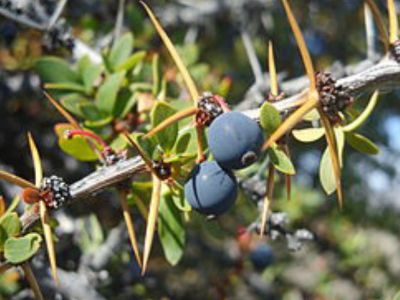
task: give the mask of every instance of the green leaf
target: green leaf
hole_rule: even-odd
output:
[[[113,74],[106,79],[104,83],[100,87],[96,96],[97,104],[98,108],[102,111],[110,114],[113,112],[117,97],[118,92],[122,84],[123,80],[125,76],[125,72],[119,72]]]
[[[132,107],[132,103],[133,105],[136,101],[135,97],[133,96],[132,92],[127,89],[121,89],[118,95],[118,98],[115,104],[113,112],[113,116],[122,118],[122,116],[125,110],[127,105],[131,105],[129,110],[127,109],[129,112]]]
[[[292,133],[296,140],[301,141],[299,142],[307,143],[316,141],[324,136],[325,132],[324,128],[308,128],[304,129],[292,130]]]
[[[4,245],[4,255],[7,261],[11,263],[16,264],[23,262],[29,259],[39,250],[42,239],[40,235],[36,233],[30,233],[20,238],[13,237],[8,239],[7,240]]]
[[[59,83],[62,82],[72,82],[79,83],[79,77],[77,73],[71,69],[69,65],[66,61],[56,57],[50,56],[44,56],[36,60],[34,67],[35,71],[39,74],[43,82]]]
[[[185,230],[183,222],[182,216],[179,211],[174,204],[171,194],[167,193],[161,200],[160,203],[158,221],[158,233],[163,250],[166,258],[168,262],[172,265],[176,265],[182,257],[184,252],[185,240]]]
[[[81,94],[73,93],[74,94],[69,94],[60,98],[60,101],[64,108],[66,109],[73,114],[78,116],[80,117],[84,117],[80,108],[80,105],[87,103],[91,103],[88,99],[82,96]]]
[[[106,114],[101,112],[96,105],[92,102],[88,101],[89,102],[80,103],[78,106],[80,113],[86,120],[92,121],[96,121],[104,119],[104,118],[108,116]]]
[[[320,118],[319,114],[317,110],[318,109],[312,109],[311,111],[304,115],[303,120],[311,122],[317,120],[321,119]]]
[[[6,211],[0,218],[0,224],[2,223],[5,218],[9,215],[16,209],[18,205],[21,200],[20,196],[18,195],[16,196],[15,196],[11,203],[8,207]]]
[[[268,153],[272,163],[275,167],[278,170],[283,173],[290,175],[294,175],[295,173],[295,169],[291,161],[288,157],[283,150],[279,149],[277,146],[273,146],[268,149]]]
[[[185,134],[180,135],[176,143],[175,148],[175,153],[180,154],[180,153],[184,153],[188,148],[190,142],[191,136],[192,135],[188,132],[183,133]]]
[[[161,147],[166,151],[168,151],[172,149],[174,145],[177,138],[179,128],[177,123],[175,123],[157,133],[155,136]],[[154,107],[151,114],[151,122],[153,128],[166,119],[176,113],[176,110],[171,106],[165,102],[158,101]]]
[[[97,120],[86,120],[84,123],[85,127],[92,129],[96,129],[101,128],[109,124],[113,121],[113,117],[111,116],[107,116]]]
[[[326,148],[323,154],[321,159],[319,172],[320,180],[322,186],[325,192],[329,195],[336,191],[336,182],[333,167],[328,148]],[[340,129],[335,129],[335,134],[337,145],[339,160],[342,165],[343,158],[342,160],[343,155],[344,143],[344,132]]]
[[[260,122],[261,126],[268,134],[272,134],[281,124],[282,120],[279,112],[274,106],[267,102],[266,102],[262,105],[260,113]]]
[[[104,71],[104,67],[102,65],[96,64],[92,64],[88,66],[82,71],[82,80],[85,88],[88,93],[90,93],[95,83],[100,77],[103,71]]]
[[[21,224],[19,219],[17,213],[13,212],[13,213],[8,214],[2,221],[0,225],[5,231],[6,232],[8,237],[12,237],[16,236],[20,233],[21,229]]]
[[[58,142],[61,149],[66,153],[72,156],[78,160],[85,161],[94,161],[98,159],[98,157],[85,139],[79,136],[76,136],[71,139],[65,139],[65,131],[72,129],[72,126],[68,124],[64,125],[60,125],[56,127],[56,133],[59,138]]]
[[[177,50],[178,53],[186,66],[189,66],[193,64],[198,61],[199,55],[199,51],[198,47],[194,44],[186,44],[183,46],[176,46]]]
[[[131,53],[132,53],[134,40],[133,35],[130,33],[125,33],[125,34],[121,36],[118,40],[115,41],[107,58],[107,63],[108,61],[109,66],[112,70],[116,70],[121,64],[126,61]]]
[[[128,71],[132,69],[133,68],[145,58],[146,54],[146,52],[144,51],[138,51],[133,54],[122,63],[117,66],[116,71],[120,71],[123,70]]]
[[[369,139],[357,133],[350,132],[346,132],[345,136],[347,141],[351,147],[352,147],[356,150],[362,153],[373,155],[375,155],[379,153],[379,147]]]
[[[71,92],[86,93],[86,88],[82,85],[77,83],[69,82],[63,82],[61,83],[51,83],[45,84],[45,88],[49,90],[56,90],[60,91]]]
[[[122,112],[119,113],[119,117],[122,118],[126,117],[127,114],[131,112],[135,104],[137,103],[138,99],[137,93],[132,93],[130,97],[127,102],[126,102],[124,107],[122,111]]]

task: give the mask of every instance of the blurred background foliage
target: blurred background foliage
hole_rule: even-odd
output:
[[[304,227],[314,232],[316,239],[296,252],[290,252],[283,241],[266,241],[251,236],[251,249],[243,249],[236,230],[241,226],[247,226],[257,219],[258,211],[250,196],[243,193],[233,211],[214,222],[208,222],[196,214],[188,225],[187,244],[181,263],[172,267],[166,262],[159,243],[155,242],[148,274],[141,278],[126,239],[116,248],[112,258],[90,283],[107,299],[393,299],[400,288],[400,239],[398,234],[400,207],[399,191],[400,175],[400,141],[399,92],[393,91],[382,95],[372,116],[360,131],[379,145],[381,153],[372,157],[359,154],[346,145],[344,159],[345,210],[337,211],[335,197],[326,197],[319,185],[318,166],[324,143],[301,144],[292,140],[291,145],[297,172],[294,181],[293,198],[288,202],[283,189],[278,189],[272,210],[288,212],[292,228]],[[174,42],[187,52],[189,67],[200,89],[224,93],[230,105],[239,104],[254,78],[239,31],[245,27],[250,36],[260,62],[265,72],[268,40],[274,41],[277,68],[284,80],[302,75],[303,69],[294,40],[279,1],[201,1],[155,1],[149,1]],[[75,64],[69,50],[61,47],[54,48],[43,45],[42,33],[0,17],[0,166],[30,180],[34,175],[25,138],[27,130],[34,133],[41,151],[45,170],[63,177],[70,183],[94,170],[91,164],[76,160],[60,151],[52,126],[62,119],[42,96],[39,77],[33,68],[35,60],[48,54],[57,56]],[[362,1],[334,0],[292,0],[292,5],[305,36],[317,69],[325,69],[338,61],[346,65],[366,59],[366,48]],[[104,193],[89,201],[65,208],[56,216],[59,221],[57,250],[59,266],[66,271],[78,271],[83,258],[99,249],[120,220],[118,204],[113,194]],[[100,51],[110,46],[118,8],[117,1],[82,0],[68,3],[62,16],[71,27],[73,35]],[[153,27],[136,1],[127,1],[125,8],[124,29],[134,35],[134,51],[147,51],[146,62],[151,67],[151,53],[160,53],[160,67],[164,76],[174,82],[177,72]],[[16,271],[0,275],[0,299],[28,299],[25,282]],[[255,249],[268,242],[275,259],[260,269],[251,255]],[[16,191],[12,186],[0,184],[1,193],[9,200]],[[179,78],[169,88],[169,95],[180,98]],[[139,213],[135,211],[139,233],[145,230]],[[376,1],[382,12],[386,14],[385,1]],[[203,13],[196,6],[210,8],[211,14]],[[46,5],[51,11],[56,1],[46,0]],[[152,74],[144,70],[143,77]],[[39,265],[43,257],[36,257]],[[361,95],[366,101],[369,95]]]

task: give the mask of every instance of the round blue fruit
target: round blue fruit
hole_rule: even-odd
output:
[[[211,125],[208,132],[208,142],[210,151],[213,155],[216,161],[221,164],[224,168],[233,169],[240,169],[248,166],[255,162],[258,158],[263,141],[263,137],[262,130],[256,122],[243,114],[238,112],[227,112],[217,117]]]
[[[275,256],[273,251],[270,246],[269,246],[265,244],[260,244],[254,249],[250,252],[250,259],[255,269],[261,271],[273,264],[275,260]]]
[[[184,187],[185,197],[193,209],[203,214],[217,216],[224,213],[235,203],[237,196],[238,185],[235,177],[231,171],[223,169],[216,161],[205,161],[195,166],[190,175]]]

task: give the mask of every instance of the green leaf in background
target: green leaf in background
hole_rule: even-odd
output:
[[[85,120],[94,121],[102,120],[104,118],[108,116],[108,115],[100,111],[96,105],[92,102],[89,101],[81,103],[78,106],[80,113],[83,117]]]
[[[113,74],[108,77],[100,87],[97,94],[96,98],[97,102],[96,101],[97,105],[100,110],[109,114],[113,112],[117,98],[118,92],[122,84],[123,80],[125,76],[125,72],[119,72]]]
[[[12,237],[16,236],[20,233],[21,229],[21,224],[19,219],[17,213],[14,212],[7,215],[6,216],[2,221],[0,225],[0,227],[2,227],[6,233],[8,237]]]
[[[320,180],[322,186],[325,192],[329,195],[336,191],[336,182],[335,178],[331,159],[329,154],[329,150],[330,149],[326,148],[323,154],[321,159],[319,172]],[[335,129],[335,133],[337,145],[339,159],[341,164],[342,164],[343,151],[344,147],[344,140],[345,140],[343,131],[340,129]]]
[[[103,65],[97,64],[92,64],[88,66],[83,70],[81,75],[83,83],[87,93],[91,93],[92,89],[96,82],[100,77],[104,69]]]
[[[375,155],[379,153],[379,147],[371,141],[371,140],[360,134],[351,132],[346,132],[345,136],[348,143],[351,147],[358,151],[362,153],[373,155]]]
[[[45,89],[52,90],[56,90],[60,91],[71,92],[86,93],[86,88],[82,85],[77,83],[69,82],[63,82],[61,83],[49,83],[45,84]]]
[[[117,40],[114,43],[107,58],[107,63],[108,61],[109,66],[112,70],[116,70],[123,62],[125,62],[133,51],[134,41],[133,35],[130,33],[125,33]]]
[[[199,50],[196,44],[186,44],[182,46],[176,46],[178,53],[186,66],[188,66],[192,65],[198,61],[199,55]]]
[[[166,151],[168,151],[172,149],[174,145],[177,138],[179,128],[177,123],[175,123],[157,133],[155,136],[159,143],[162,148]],[[165,102],[158,101],[155,105],[151,113],[151,121],[152,127],[154,127],[169,117],[175,114],[176,110],[171,106]]]
[[[109,124],[113,121],[113,117],[112,116],[108,116],[106,117],[101,118],[103,119],[95,120],[86,120],[84,123],[85,127],[95,130],[96,129],[100,129],[105,126]]]
[[[80,117],[84,117],[80,108],[80,105],[87,103],[91,103],[91,102],[81,94],[75,93],[73,93],[60,97],[60,101],[64,108],[73,114]]]
[[[146,52],[144,51],[139,51],[137,52],[136,52],[126,59],[123,63],[119,64],[116,68],[116,71],[121,71],[123,70],[128,71],[135,67],[138,63],[142,62],[143,60],[146,56]]]
[[[59,139],[58,142],[61,149],[66,153],[72,156],[78,160],[85,161],[94,161],[98,159],[98,157],[91,147],[90,147],[88,143],[84,138],[77,136],[71,139],[65,139],[65,131],[73,129],[73,127],[69,124],[59,124],[55,127],[56,129],[56,133]]]
[[[79,83],[79,77],[77,73],[71,69],[69,65],[66,61],[61,59],[57,57],[48,56],[44,56],[38,59],[37,59],[35,63],[34,68],[41,78],[42,81],[46,83],[50,82],[51,83],[63,83],[68,82]]]
[[[4,245],[4,255],[7,261],[11,263],[16,264],[23,262],[29,259],[39,250],[42,239],[40,235],[36,233],[30,233],[22,237],[16,238],[14,237],[8,238]]]
[[[79,243],[84,253],[88,253],[96,251],[104,241],[104,236],[100,221],[95,214],[90,214],[90,215],[78,221],[78,226],[80,229]]]
[[[129,114],[129,112],[132,108],[133,105],[136,101],[136,99],[131,91],[127,89],[121,89],[118,95],[118,101],[116,101],[112,114],[114,117],[118,117],[122,118],[122,117],[126,110]],[[127,105],[130,105],[129,109],[126,108]]]
[[[260,112],[260,122],[261,126],[268,134],[272,134],[280,125],[282,121],[279,111],[277,111],[275,107],[266,101],[262,106]]]
[[[304,129],[292,130],[292,133],[296,140],[301,141],[299,142],[307,143],[316,141],[324,136],[325,130],[324,128],[308,128]]]
[[[119,116],[119,118],[125,118],[127,114],[131,112],[134,106],[138,101],[138,93],[132,93],[131,92],[130,97],[126,103],[125,104],[122,111],[120,113],[116,112],[115,115]],[[117,106],[119,105],[118,103]]]
[[[275,146],[268,148],[269,159],[270,158],[272,163],[275,167],[278,170],[283,173],[290,175],[294,175],[295,173],[295,169],[291,161],[284,151]]]
[[[21,200],[20,196],[18,195],[14,197],[14,198],[8,207],[6,211],[0,218],[0,224],[2,223],[5,218],[9,215],[16,209],[18,205]]]
[[[183,219],[181,214],[174,204],[171,194],[169,193],[163,196],[160,202],[158,221],[158,233],[163,250],[166,258],[168,262],[172,265],[176,265],[182,257],[184,252],[185,240],[185,230],[183,222]]]

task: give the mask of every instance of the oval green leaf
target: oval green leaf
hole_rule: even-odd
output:
[[[96,96],[96,103],[99,109],[104,112],[110,114],[113,112],[119,90],[123,82],[125,75],[125,71],[120,71],[122,72],[115,73],[109,76],[105,81],[100,87]]]
[[[14,237],[8,238],[4,245],[4,255],[7,261],[11,263],[16,264],[21,263],[29,259],[39,250],[41,243],[42,239],[40,235],[36,233],[31,233],[19,238]]]
[[[375,155],[379,153],[379,147],[369,139],[362,135],[357,133],[350,132],[346,132],[345,136],[347,141],[349,145],[357,151],[367,154],[371,155]]]
[[[9,214],[5,216],[0,225],[0,227],[2,227],[6,233],[8,237],[14,237],[18,235],[20,233],[21,229],[21,224],[19,219],[17,213],[13,212],[14,213],[9,213]]]
[[[179,127],[177,123],[175,123],[157,133],[155,136],[161,147],[166,151],[168,151],[172,149],[176,141],[178,134]],[[169,117],[175,114],[176,110],[166,102],[158,101],[154,107],[151,113],[151,122],[153,128]]]
[[[44,56],[38,59],[37,59],[35,63],[34,68],[41,78],[43,82],[59,83],[64,82],[72,82],[79,83],[79,77],[77,73],[71,69],[69,65],[66,61],[61,59],[57,57],[49,56]]]
[[[109,66],[112,70],[116,70],[129,56],[132,53],[134,40],[133,35],[130,33],[124,33],[126,34],[122,35],[119,39],[115,41],[107,58],[107,63],[108,61]]]
[[[262,105],[260,113],[260,122],[261,126],[268,134],[272,134],[281,124],[282,121],[281,116],[279,112],[274,106],[267,102],[266,102]]]
[[[297,140],[304,143],[308,143],[316,141],[323,137],[325,132],[324,128],[305,128],[307,129],[303,129],[293,130],[292,133],[296,140]]]
[[[182,215],[174,204],[171,194],[169,192],[162,197],[160,203],[158,219],[158,233],[160,240],[164,253],[167,260],[171,265],[176,265],[182,257],[184,252],[185,240],[186,235]]]
[[[268,149],[269,158],[276,169],[283,173],[290,175],[294,175],[296,173],[293,165],[291,161],[284,151],[280,149],[277,146],[273,146]]]

